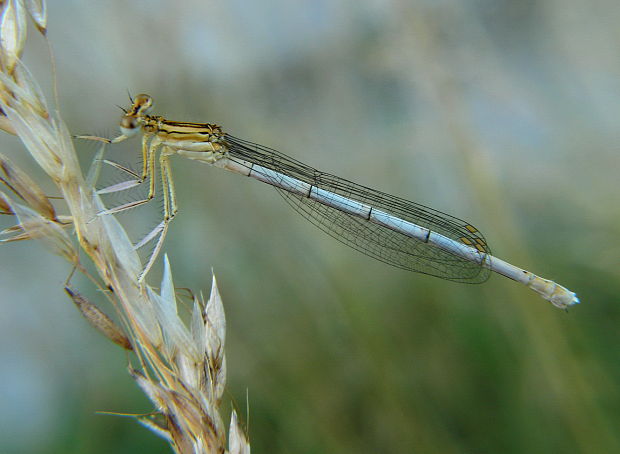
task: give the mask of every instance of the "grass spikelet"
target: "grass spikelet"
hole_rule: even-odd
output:
[[[9,159],[0,153],[0,180],[33,209],[43,216],[50,220],[56,220],[56,215],[55,210],[49,199],[35,182],[34,180],[16,166],[12,164]]]
[[[46,8],[43,0],[10,0],[1,3],[0,32],[0,128],[17,135],[33,158],[56,186],[64,202],[60,216],[42,191],[27,174],[14,166],[4,156],[0,156],[0,179],[19,201],[0,191],[0,212],[16,215],[16,226],[5,230],[4,235],[13,235],[1,241],[15,241],[19,239],[41,239],[56,253],[85,274],[97,285],[116,311],[119,325],[77,291],[67,287],[67,294],[91,324],[112,341],[133,352],[129,370],[136,383],[148,396],[157,411],[154,415],[135,417],[138,421],[167,440],[176,453],[227,453],[225,428],[219,410],[225,384],[225,320],[222,302],[214,278],[209,299],[195,298],[189,327],[179,315],[169,260],[166,256],[160,292],[139,281],[142,268],[139,258],[122,225],[111,215],[97,215],[106,209],[92,186],[94,178],[83,178],[71,137],[59,113],[48,109],[44,96],[35,79],[20,60],[26,37],[26,19],[28,13],[42,34],[46,32]],[[249,453],[249,445],[234,413],[229,428],[229,452]],[[78,251],[89,258],[96,270],[96,276],[86,273],[84,266],[78,262]]]
[[[114,343],[127,350],[134,350],[128,338],[119,326],[94,304],[89,301],[78,292],[66,286],[65,291],[88,322],[106,337]]]

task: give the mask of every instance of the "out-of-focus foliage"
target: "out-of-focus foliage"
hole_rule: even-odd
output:
[[[464,286],[393,269],[346,248],[300,219],[270,187],[195,163],[173,159],[180,208],[166,243],[178,286],[208,289],[213,266],[226,304],[228,327],[228,385],[242,416],[248,400],[253,452],[406,452],[599,453],[620,451],[620,399],[618,388],[620,221],[618,171],[620,167],[620,4],[610,1],[307,1],[164,2],[164,1],[55,2],[49,10],[48,34],[56,53],[60,108],[72,132],[114,136],[127,92],[152,94],[157,113],[179,121],[217,122],[233,134],[279,149],[315,167],[426,204],[468,220],[482,230],[496,255],[577,291],[583,303],[565,315],[517,284],[496,276],[482,286]],[[0,249],[1,318],[0,452],[168,452],[167,446],[130,420],[93,414],[97,411],[146,412],[152,410],[125,372],[123,355],[93,333],[63,294],[62,284],[69,271],[53,255],[42,255],[40,244],[19,242]],[[136,239],[159,222],[158,203],[120,216],[134,227]],[[49,73],[46,45],[40,37],[27,44],[26,61],[39,78]],[[1,151],[23,168],[33,169],[15,138],[2,134]],[[111,157],[133,167],[138,166],[138,139],[111,149]],[[125,178],[109,169],[100,177],[102,187]],[[97,149],[85,143],[80,146],[84,168]]]

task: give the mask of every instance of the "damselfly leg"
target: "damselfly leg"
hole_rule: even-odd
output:
[[[136,178],[112,185],[97,191],[100,195],[118,192],[140,185],[148,181],[149,188],[147,196],[142,199],[131,201],[127,203],[101,211],[97,215],[109,215],[118,213],[144,205],[153,200],[156,192],[155,181],[155,163],[158,153],[164,203],[164,213],[163,220],[134,246],[136,250],[156,239],[155,245],[149,256],[145,266],[139,278],[141,282],[153,265],[161,249],[167,233],[169,223],[174,217],[178,210],[173,180],[168,157],[172,151],[157,138],[150,134],[145,134],[142,139],[142,146],[143,166],[141,175],[126,167],[112,161],[104,161],[115,168]],[[121,142],[128,139],[131,135],[123,134],[115,139],[107,139],[95,136],[77,136],[83,139],[99,141],[112,144]]]

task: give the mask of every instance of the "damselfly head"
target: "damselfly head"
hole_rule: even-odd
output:
[[[120,128],[122,133],[127,136],[131,136],[137,132],[144,123],[145,119],[153,104],[152,99],[148,94],[140,94],[135,97],[132,105],[122,118],[121,117]]]

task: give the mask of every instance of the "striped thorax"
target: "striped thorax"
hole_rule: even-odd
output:
[[[152,107],[152,98],[145,94],[139,94],[133,101],[132,105],[123,116],[120,123],[120,129],[125,138],[133,136],[141,130],[150,138],[166,148],[162,151],[167,154],[177,153],[191,159],[196,159],[212,163],[222,158],[226,150],[225,145],[224,134],[221,127],[216,124],[180,122],[167,120],[161,116],[152,116],[148,114]]]

